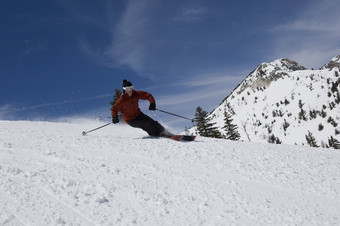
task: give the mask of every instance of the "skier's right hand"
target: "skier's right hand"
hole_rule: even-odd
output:
[[[116,116],[112,116],[112,123],[116,124],[117,123],[119,122],[118,115],[114,115]]]

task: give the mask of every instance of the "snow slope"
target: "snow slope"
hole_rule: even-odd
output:
[[[183,143],[163,138],[159,139],[150,138],[142,131],[125,126],[112,125],[84,136],[80,132],[100,126],[101,122],[83,120],[69,123],[32,122],[22,121],[0,121],[0,225],[189,225],[340,225],[340,150],[307,147],[231,141],[198,137],[195,142]]]

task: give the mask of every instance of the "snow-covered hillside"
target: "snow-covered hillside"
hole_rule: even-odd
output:
[[[147,137],[144,132],[127,126],[111,125],[84,136],[80,132],[100,126],[101,122],[82,121],[67,123],[33,122],[21,121],[13,122],[0,120],[0,225],[200,225],[340,225],[340,150],[284,145],[265,144],[198,137],[194,142],[182,143],[163,138],[157,139]],[[295,80],[300,74],[294,74]]]
[[[252,72],[246,78],[223,102],[223,103],[210,114],[213,122],[216,122],[219,128],[224,127],[224,112],[227,111],[233,115],[233,123],[237,125],[242,140],[261,142],[267,142],[271,139],[275,138],[275,142],[289,144],[307,145],[306,135],[310,135],[315,138],[317,145],[323,147],[329,146],[329,140],[333,138],[340,142],[340,55],[333,58],[332,60],[319,70],[309,70],[288,59],[280,59],[270,63],[264,63],[260,65]]]

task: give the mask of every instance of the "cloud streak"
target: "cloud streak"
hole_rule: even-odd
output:
[[[163,106],[169,106],[176,105],[185,108],[185,104],[190,103],[191,107],[193,103],[210,109],[216,107],[216,102],[212,103],[211,100],[219,100],[221,101],[232,92],[235,87],[235,83],[240,83],[246,76],[229,76],[225,75],[223,76],[218,73],[209,76],[201,77],[198,79],[193,79],[172,84],[169,84],[168,87],[172,87],[175,86],[177,91],[172,93],[168,95],[163,95],[157,98],[157,102]]]
[[[54,106],[70,104],[84,102],[96,100],[101,99],[107,99],[108,97],[112,97],[112,94],[102,94],[104,95],[99,95],[91,97],[75,99],[71,100],[67,100],[58,102],[47,103],[35,105],[25,106],[19,107],[15,107],[12,105],[8,105],[0,106],[0,117],[5,115],[7,116],[12,113],[26,111],[42,108],[45,108]]]
[[[205,8],[199,7],[191,7],[189,8],[183,8],[180,13],[180,14],[175,16],[174,19],[174,21],[181,22],[185,22],[189,23],[193,22],[197,22],[201,20],[206,16],[208,12]]]
[[[80,40],[81,49],[96,62],[111,68],[130,68],[137,74],[142,77],[152,79],[168,76],[170,74],[175,75],[178,67],[183,67],[183,61],[190,57],[189,61],[195,58],[187,48],[193,48],[193,40],[186,37],[189,33],[190,28],[188,24],[199,22],[206,18],[209,14],[205,8],[197,6],[184,8],[179,5],[173,5],[173,3],[161,3],[155,0],[127,0],[125,7],[118,20],[114,20],[108,16],[108,27],[111,37],[111,42],[101,47],[91,45],[89,41]],[[109,11],[108,15],[112,14]]]
[[[191,79],[189,80],[179,82],[170,84],[167,86],[179,86],[195,88],[196,87],[208,87],[206,86],[212,87],[217,86],[215,85],[221,86],[221,84],[231,84],[229,83],[235,84],[235,82],[239,82],[243,80],[245,77],[244,75],[238,76],[233,76],[220,72],[218,73],[211,73],[195,77],[191,77]]]
[[[311,1],[309,5],[298,15],[294,19],[287,23],[274,26],[271,30],[276,38],[274,42],[275,46],[274,52],[275,58],[288,57],[309,68],[318,68],[322,66],[330,60],[330,58],[340,53],[340,45],[338,40],[340,40],[340,25],[338,17],[340,7],[337,1],[333,0],[329,0],[327,1]]]
[[[204,90],[198,90],[185,93],[179,93],[166,96],[162,96],[158,98],[158,102],[165,106],[181,104],[181,105],[187,103],[191,103],[199,100],[202,104],[204,99],[211,99],[211,97],[219,97],[223,95],[227,96],[232,90],[233,89],[226,89],[210,90],[206,89]]]
[[[30,56],[43,52],[46,50],[48,45],[47,42],[41,42],[37,44],[33,45],[32,46],[28,40],[25,40],[25,44],[28,46],[25,49],[20,52],[17,58],[19,60],[24,58]]]
[[[145,70],[145,59],[149,59],[150,51],[153,41],[153,31],[154,30],[152,17],[148,13],[151,8],[152,10],[152,1],[148,0],[144,0],[138,1],[134,0],[130,0],[122,17],[118,23],[113,27],[112,34],[113,38],[111,47],[105,52],[105,55],[109,56],[113,61],[115,65],[123,65],[131,67],[136,73],[142,74]]]

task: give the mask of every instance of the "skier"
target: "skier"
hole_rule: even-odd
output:
[[[138,91],[134,90],[134,87],[130,81],[123,80],[123,93],[117,101],[115,105],[111,108],[112,122],[115,124],[119,122],[118,116],[118,112],[121,112],[122,115],[127,124],[131,126],[136,128],[140,128],[147,132],[151,136],[164,136],[166,133],[164,127],[159,123],[143,113],[140,109],[138,103],[139,99],[146,100],[150,101],[149,110],[153,111],[156,110],[156,105],[154,97],[150,93],[142,91]]]

